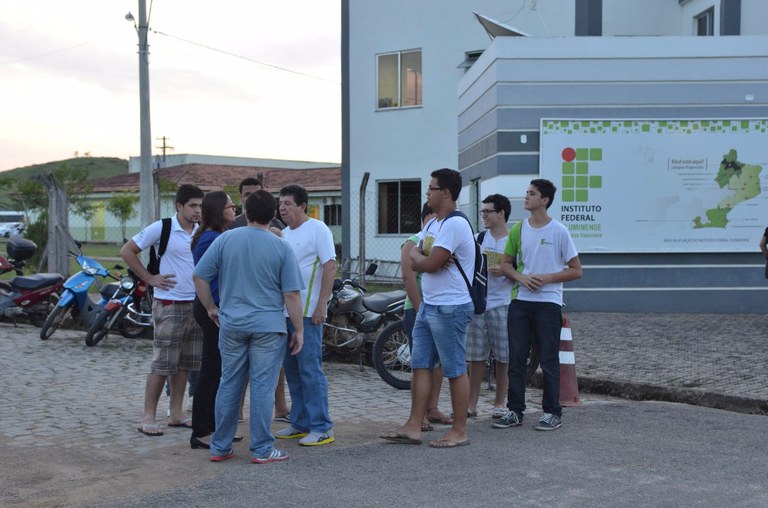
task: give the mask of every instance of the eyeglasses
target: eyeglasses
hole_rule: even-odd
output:
[[[232,209],[234,210],[236,208],[234,204],[229,204],[224,207],[225,211],[227,209]]]
[[[486,216],[490,214],[491,213],[498,213],[498,211],[494,210],[483,209],[479,212],[482,216]]]
[[[439,187],[432,187],[430,185],[427,189],[427,190],[432,192],[442,190],[446,189],[445,188]]]

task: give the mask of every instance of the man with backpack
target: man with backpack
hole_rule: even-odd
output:
[[[477,404],[489,354],[492,350],[494,355],[495,372],[489,373],[489,377],[495,375],[496,388],[492,419],[497,420],[507,413],[505,405],[507,390],[507,367],[509,359],[507,324],[507,315],[513,283],[499,270],[509,231],[507,224],[511,210],[511,204],[508,198],[499,194],[488,195],[482,202],[481,215],[485,230],[477,234],[477,242],[487,259],[488,273],[487,303],[485,312],[474,316],[467,333],[467,360],[470,364],[469,377],[470,381],[469,416],[473,417],[478,415]]]
[[[177,192],[175,202],[177,213],[171,219],[170,223],[165,219],[153,223],[137,234],[122,247],[120,254],[132,271],[154,289],[154,299],[152,313],[154,328],[153,359],[146,383],[143,421],[138,430],[147,436],[161,436],[163,432],[156,420],[157,406],[166,378],[170,378],[170,415],[168,421],[168,427],[191,427],[191,422],[187,419],[182,406],[184,394],[189,372],[199,370],[202,350],[202,331],[193,316],[193,302],[196,295],[192,277],[194,265],[191,247],[191,239],[201,217],[201,209],[204,193],[197,186],[185,184],[180,186]],[[143,266],[139,258],[140,252],[156,245],[160,246],[158,273],[153,273]],[[163,244],[167,234],[167,244]]]
[[[469,444],[466,431],[469,385],[466,369],[466,331],[475,309],[463,272],[471,279],[475,271],[476,246],[471,226],[465,216],[457,214],[457,202],[462,186],[461,176],[457,171],[444,168],[432,171],[427,193],[427,203],[438,216],[425,226],[419,236],[419,244],[411,249],[410,257],[413,270],[422,273],[422,303],[418,311],[413,331],[412,367],[413,371],[411,390],[412,404],[409,418],[403,426],[393,431],[382,434],[381,438],[393,442],[411,444],[421,444],[422,423],[427,407],[432,381],[431,372],[438,358],[449,381],[454,418],[452,427],[440,438],[429,443],[433,448],[452,448]]]
[[[559,402],[559,348],[562,323],[563,283],[581,278],[582,269],[576,248],[566,227],[548,215],[547,211],[554,200],[556,189],[550,180],[536,179],[531,181],[525,195],[524,206],[531,216],[511,229],[502,259],[501,270],[506,276],[516,282],[508,312],[508,328],[510,361],[508,369],[509,385],[506,415],[492,423],[493,428],[506,428],[521,425],[525,408],[526,364],[532,341],[537,343],[543,378],[542,416],[534,429],[544,431],[554,430],[562,426],[562,409]]]

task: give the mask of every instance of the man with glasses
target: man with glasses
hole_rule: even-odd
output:
[[[507,327],[507,314],[513,283],[501,271],[500,266],[509,232],[507,223],[511,209],[510,200],[499,194],[491,194],[482,201],[481,215],[486,231],[477,235],[481,250],[487,257],[488,270],[487,301],[486,309],[483,314],[474,316],[467,333],[467,360],[470,364],[470,388],[468,416],[475,417],[478,413],[477,406],[487,358],[492,350],[494,354],[496,388],[492,419],[497,420],[507,413],[505,405],[508,384],[507,369],[509,358]]]
[[[407,422],[398,429],[379,435],[382,439],[403,444],[421,444],[422,422],[426,412],[432,383],[432,371],[439,359],[449,383],[454,417],[452,427],[438,439],[430,442],[430,446],[436,448],[453,448],[469,444],[466,431],[467,412],[469,395],[469,382],[466,370],[466,331],[475,309],[466,284],[457,266],[461,265],[465,273],[474,273],[475,257],[475,244],[470,223],[461,216],[447,216],[457,210],[457,202],[462,186],[461,175],[455,170],[444,168],[432,172],[427,194],[427,203],[438,216],[425,226],[419,236],[419,243],[411,249],[410,255],[413,271],[422,272],[422,303],[418,311],[412,335],[413,344],[412,359],[411,411]]]

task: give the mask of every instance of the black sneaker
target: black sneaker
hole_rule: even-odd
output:
[[[554,430],[561,427],[562,423],[561,417],[550,413],[544,413],[535,427],[535,430],[544,431],[549,431]]]
[[[514,411],[507,411],[506,414],[497,420],[493,421],[492,427],[497,428],[507,428],[522,425],[522,415]]]

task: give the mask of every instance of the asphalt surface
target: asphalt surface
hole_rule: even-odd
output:
[[[383,443],[377,436],[407,419],[410,393],[388,387],[369,366],[361,373],[354,364],[328,363],[329,399],[338,442],[307,450],[291,442],[278,444],[293,455],[289,462],[264,466],[249,465],[247,443],[235,445],[236,458],[224,464],[210,464],[205,451],[188,449],[189,431],[167,428],[163,437],[149,438],[138,433],[146,372],[151,356],[151,341],[111,336],[94,348],[84,346],[82,331],[60,330],[48,341],[39,341],[37,328],[0,323],[0,443],[5,451],[0,459],[0,505],[49,506],[146,506],[217,505],[224,496],[229,506],[340,505],[382,506],[399,505],[489,506],[509,501],[528,506],[611,505],[637,505],[766,506],[768,497],[764,490],[768,397],[767,348],[764,341],[768,317],[761,315],[711,315],[570,313],[581,404],[565,410],[563,428],[548,434],[531,430],[541,411],[539,389],[530,388],[524,426],[512,429],[490,429],[491,392],[482,390],[479,416],[468,424],[471,446],[448,450]],[[617,399],[602,394],[693,404],[687,405]],[[440,406],[450,412],[448,389],[444,385]],[[164,416],[168,398],[162,397],[157,416]],[[440,437],[440,426],[424,440]],[[247,423],[240,428],[247,436]]]

